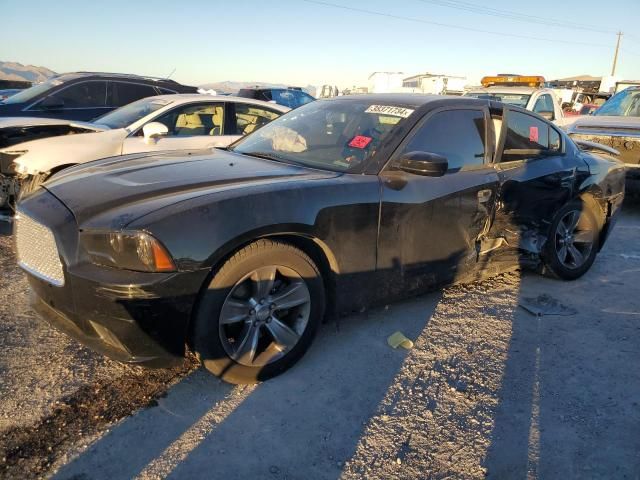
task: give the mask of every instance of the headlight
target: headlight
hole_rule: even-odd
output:
[[[166,272],[176,270],[175,265],[170,255],[162,244],[148,233],[131,231],[113,232],[101,233],[87,232],[81,234],[80,241],[83,248],[93,263],[106,266],[137,271],[154,272]]]
[[[28,152],[26,150],[14,151],[10,151],[4,150],[0,152],[0,173],[6,174],[25,173],[21,171],[20,172],[20,168],[26,170],[26,166],[19,165],[15,160]]]

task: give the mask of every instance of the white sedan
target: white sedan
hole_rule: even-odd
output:
[[[24,192],[30,190],[55,173],[71,166],[106,157],[133,153],[166,150],[193,150],[227,146],[242,136],[248,134],[291,109],[277,104],[245,98],[196,94],[176,94],[150,97],[129,104],[94,120],[92,124],[93,131],[46,138],[24,142],[0,150],[0,206],[18,193],[18,182]]]

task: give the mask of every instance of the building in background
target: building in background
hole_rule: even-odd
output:
[[[409,77],[404,78],[402,83],[403,91],[410,91],[416,93],[438,94],[443,95],[462,95],[468,78],[461,76],[456,76],[425,73]]]
[[[368,93],[389,93],[402,91],[403,81],[405,74],[402,72],[373,72],[368,78]]]

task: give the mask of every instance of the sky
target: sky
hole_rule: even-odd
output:
[[[551,79],[583,74],[608,75],[611,71],[617,31],[623,32],[617,77],[640,80],[640,0],[617,0],[605,9],[603,0],[532,0],[527,2],[514,0],[400,0],[393,2],[386,0],[236,0],[144,1],[0,0],[0,60],[47,67],[58,72],[83,70],[123,72],[165,77],[175,69],[172,79],[194,85],[227,80],[273,82],[300,86],[334,84],[342,88],[367,85],[367,78],[374,71],[404,72],[408,76],[425,72],[466,76],[471,80],[497,73],[539,74]],[[536,24],[514,19],[507,11],[535,20]],[[489,7],[493,16],[469,10],[487,11]]]

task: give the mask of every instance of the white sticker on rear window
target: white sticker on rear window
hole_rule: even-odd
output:
[[[366,109],[365,113],[383,114],[405,118],[409,117],[415,110],[402,107],[395,106],[381,105],[372,105]]]

